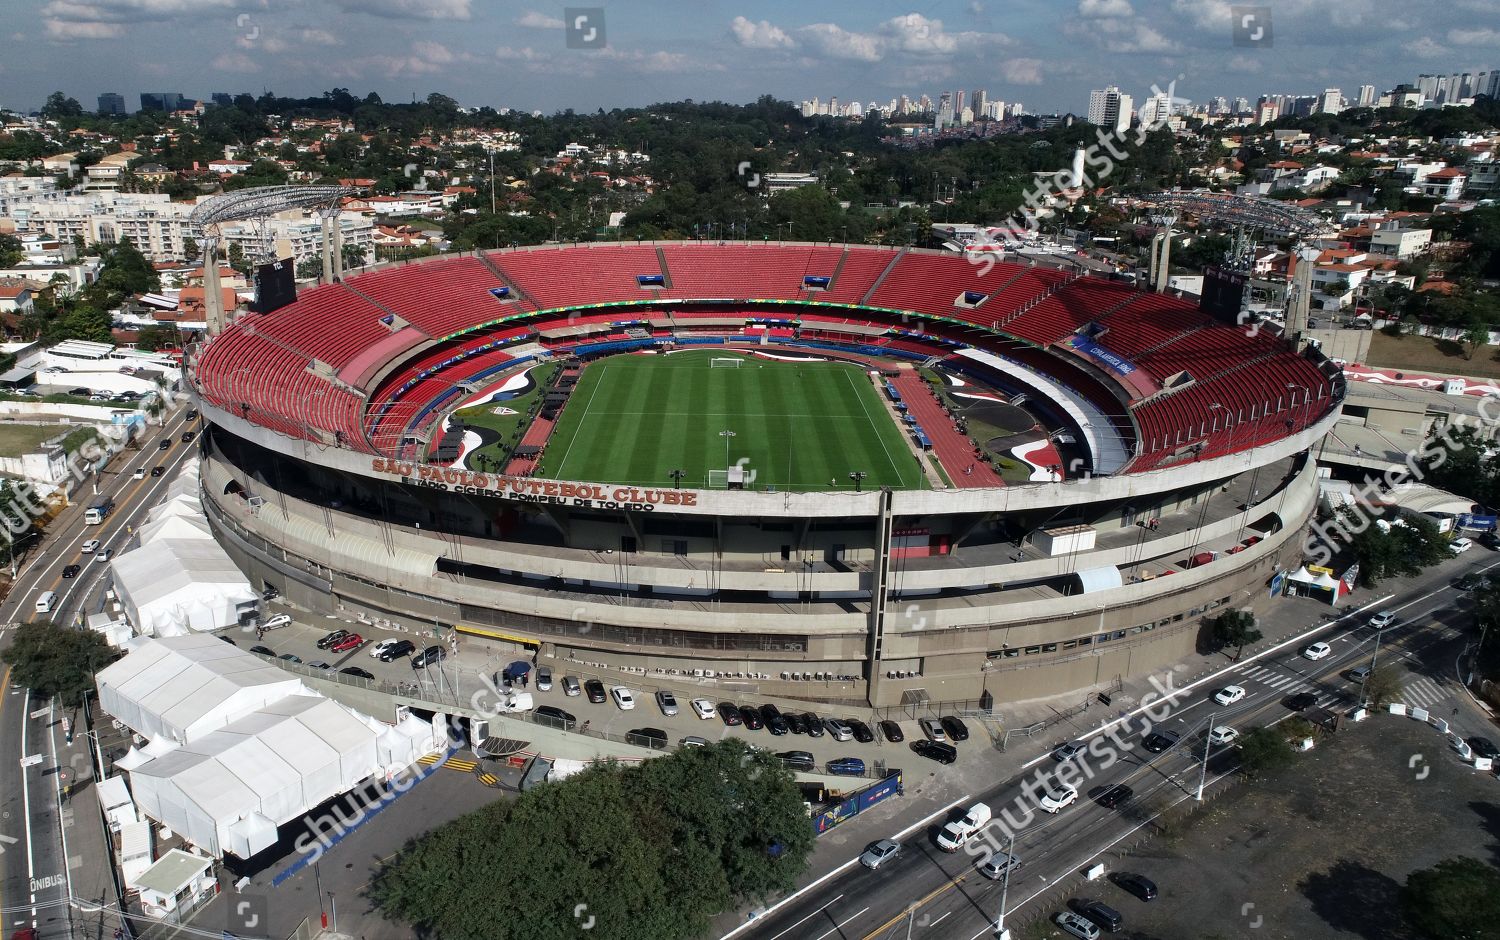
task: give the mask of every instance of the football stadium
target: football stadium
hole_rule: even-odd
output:
[[[633,684],[893,707],[1011,701],[1101,687],[1176,660],[1196,647],[1204,616],[1263,593],[1279,570],[1296,566],[1318,488],[1310,450],[1337,418],[1344,393],[1342,373],[1315,348],[1265,325],[1249,329],[1190,300],[1068,270],[919,249],[767,242],[551,244],[428,258],[327,279],[271,311],[242,313],[193,351],[190,376],[203,417],[203,499],[218,538],[251,579],[314,611],[358,613],[552,656],[570,672]]]

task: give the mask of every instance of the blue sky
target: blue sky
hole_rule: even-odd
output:
[[[337,86],[401,101],[439,90],[470,106],[591,110],[685,98],[744,102],[766,93],[795,101],[809,96],[883,102],[896,95],[985,87],[992,98],[1023,102],[1033,111],[1084,111],[1089,89],[1115,83],[1138,97],[1176,78],[1178,95],[1196,100],[1271,92],[1310,93],[1337,86],[1351,97],[1362,82],[1383,90],[1418,73],[1500,69],[1500,3],[1495,0],[1269,2],[1272,45],[1234,46],[1231,23],[1240,5],[1214,0],[916,0],[845,3],[781,0],[732,4],[707,0],[581,0],[603,11],[603,47],[568,48],[562,5],[512,0],[0,0],[8,41],[0,65],[0,105],[34,110],[51,90],[62,89],[92,109],[100,91],[119,91],[134,109],[140,91],[165,90],[202,98],[215,91],[308,95]]]

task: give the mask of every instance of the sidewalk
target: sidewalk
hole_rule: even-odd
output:
[[[71,790],[59,809],[68,875],[74,900],[72,916],[73,937],[83,940],[110,940],[120,923],[117,912],[118,898],[111,868],[115,850],[111,839],[107,838],[102,810],[93,778],[90,737],[76,727],[73,742],[68,744],[59,729],[57,736],[57,760],[67,777],[61,783]]]

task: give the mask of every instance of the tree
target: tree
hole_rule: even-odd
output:
[[[12,636],[12,645],[0,656],[12,669],[12,684],[29,688],[43,697],[56,697],[66,706],[77,707],[94,687],[94,675],[118,655],[98,632],[59,626],[49,621],[36,621],[21,625]]]
[[[1272,727],[1254,728],[1238,738],[1242,773],[1251,778],[1277,770],[1290,764],[1296,756],[1282,731]]]
[[[575,935],[586,912],[591,939],[684,938],[706,933],[712,916],[736,904],[790,889],[805,867],[814,837],[797,786],[776,757],[729,738],[705,748],[693,748],[631,766],[602,764],[564,780],[530,790],[512,802],[497,801],[413,841],[375,875],[368,895],[387,917],[410,922],[424,935],[502,940]],[[493,908],[472,902],[475,897],[524,896],[528,901],[496,919]]]
[[[1479,348],[1489,343],[1490,331],[1487,325],[1480,323],[1472,323],[1464,333],[1463,341],[1467,348],[1466,359],[1471,361]]]
[[[1211,635],[1215,648],[1221,650],[1231,645],[1236,646],[1235,660],[1237,661],[1245,646],[1259,641],[1264,635],[1258,630],[1255,615],[1247,610],[1229,610],[1210,620]]]
[[[23,259],[24,253],[23,245],[20,239],[13,235],[5,233],[0,233],[0,268],[12,267]]]
[[[1401,906],[1406,919],[1422,934],[1435,938],[1465,938],[1469,940],[1493,940],[1500,937],[1500,870],[1476,858],[1459,856],[1445,859],[1433,867],[1411,873],[1401,891]]]
[[[60,91],[54,91],[47,98],[40,112],[44,118],[53,119],[75,118],[83,116],[83,108],[77,100],[64,94]]]
[[[165,348],[175,347],[177,343],[177,332],[174,328],[160,325],[151,325],[138,330],[137,339],[135,345],[138,350],[153,352]]]
[[[1379,708],[1395,700],[1401,693],[1403,686],[1399,672],[1389,664],[1383,664],[1376,667],[1364,682],[1363,689],[1363,702],[1371,708]]]

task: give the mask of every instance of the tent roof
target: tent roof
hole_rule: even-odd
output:
[[[280,685],[288,695],[301,690],[301,682],[294,676],[267,663],[260,658],[210,635],[198,634],[166,638],[140,638],[129,653],[99,672],[96,679],[101,691],[106,688],[175,726],[185,728],[246,689]]]
[[[112,573],[122,592],[139,608],[182,592],[227,595],[234,603],[253,601],[256,597],[244,575],[216,541],[196,538],[159,538],[118,556],[112,562]]]
[[[1112,566],[1080,570],[1076,573],[1085,594],[1122,586],[1123,582],[1119,569]]]

